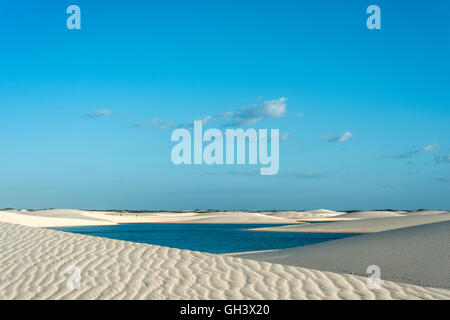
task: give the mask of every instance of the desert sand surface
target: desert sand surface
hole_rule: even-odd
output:
[[[243,224],[289,224],[298,223],[296,220],[282,217],[271,216],[263,213],[255,212],[230,211],[210,212],[141,212],[137,213],[123,212],[93,211],[64,209],[48,209],[50,210],[27,211],[14,210],[0,211],[0,222],[13,223],[36,227],[58,227],[81,226],[106,225],[112,225],[120,223],[194,223]]]
[[[269,212],[265,214],[274,217],[286,218],[295,220],[310,221],[324,221],[332,219],[333,220],[339,220],[338,216],[347,213],[345,212],[341,212],[324,209],[316,209],[318,210],[300,211],[281,211]]]
[[[398,217],[404,216],[405,211],[356,211],[354,212],[344,213],[338,216],[339,219],[364,219],[377,218]]]
[[[304,211],[249,212],[245,211],[194,211],[172,212],[139,212],[135,213],[123,211],[97,211],[62,209],[50,209],[37,211],[15,210],[6,210],[0,211],[0,222],[6,222],[38,227],[58,227],[81,226],[110,225],[122,223],[202,223],[235,224],[283,224],[288,225],[258,230],[265,231],[300,232],[363,233],[377,232],[392,229],[447,220],[449,215],[449,211],[367,211],[341,212],[323,209]],[[320,222],[330,222],[323,224],[311,224],[308,222]]]
[[[408,215],[406,216],[415,215],[422,215],[435,214],[439,214],[448,213],[448,211],[430,210],[423,210],[421,211],[408,211],[403,213],[403,215]]]
[[[268,215],[264,213],[254,212],[233,211],[231,212],[220,212],[204,214],[197,214],[196,218],[188,222],[193,223],[201,223],[236,224],[283,224],[298,223],[294,220],[289,218],[284,217],[280,217]]]
[[[353,274],[364,274],[368,265],[378,265],[381,269],[381,277],[385,279],[426,286],[438,287],[450,289],[450,221],[443,221],[434,223],[352,237],[340,239],[302,247],[264,252],[232,255],[243,258],[295,266],[310,268],[327,271],[341,272]]]
[[[0,299],[450,299],[450,291],[442,288],[430,288],[382,280],[380,289],[369,290],[366,285],[366,278],[353,275],[336,273],[217,255],[76,234],[0,222]],[[71,275],[66,273],[73,265],[80,269],[80,288],[71,290],[67,285]]]
[[[113,225],[118,224],[115,222],[102,219],[98,219],[84,215],[82,211],[76,210],[48,210],[24,212],[12,210],[10,211],[0,211],[0,222],[19,224],[32,227],[59,227],[82,226],[90,226]]]
[[[299,224],[262,228],[252,229],[249,230],[262,231],[287,232],[313,232],[336,233],[371,233],[384,231],[402,228],[424,224],[450,220],[450,213],[444,212],[445,213],[433,214],[411,215],[407,215],[371,218],[364,219],[360,217],[354,220],[324,223],[306,224]]]

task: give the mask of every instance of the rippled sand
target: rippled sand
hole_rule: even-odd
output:
[[[0,223],[0,299],[7,299],[450,299],[450,290],[422,287],[382,280],[381,289],[369,290],[366,285],[366,278],[357,276],[282,265],[157,246],[68,233],[7,223]],[[81,289],[70,290],[67,286],[68,276],[65,272],[73,265],[79,267],[81,272]]]

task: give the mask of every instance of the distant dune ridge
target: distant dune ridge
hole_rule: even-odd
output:
[[[347,233],[374,232],[403,227],[446,220],[450,214],[448,211],[365,211],[341,212],[323,209],[304,211],[278,211],[258,212],[236,211],[195,211],[173,212],[137,212],[115,211],[95,211],[64,209],[36,210],[35,211],[15,210],[0,211],[0,221],[14,223],[36,227],[56,227],[77,226],[110,225],[121,223],[206,223],[275,224],[289,224],[294,226],[273,227],[264,231],[315,232],[342,232]],[[337,221],[334,223],[308,225],[307,223],[316,221]],[[374,220],[384,218],[390,220]]]
[[[450,299],[450,290],[423,287],[387,281],[382,281],[382,288],[377,290],[369,290],[366,285],[366,278],[347,274],[341,274],[230,257],[95,237],[5,223],[0,224],[0,299]],[[70,290],[67,285],[68,277],[66,272],[73,264],[81,269],[81,280],[80,289]]]
[[[303,211],[279,211],[267,213],[268,215],[272,216],[292,219],[297,220],[302,220],[306,221],[311,220],[313,221],[318,220],[324,220],[336,217],[346,212],[339,212],[330,210],[322,209],[317,210]]]
[[[4,211],[0,211],[0,222],[14,223],[34,227],[57,227],[80,226],[111,225],[117,224],[115,222],[84,215],[85,211],[77,210],[52,209],[50,210],[28,211],[18,211],[14,210]]]
[[[338,233],[371,233],[378,232],[430,223],[450,220],[450,213],[446,212],[445,213],[433,214],[411,215],[381,215],[375,219],[371,214],[369,218],[361,218],[362,214],[358,214],[359,218],[350,220],[325,223],[307,224],[297,224],[264,228],[252,229],[251,230],[261,231],[296,232],[315,232]]]
[[[292,219],[268,215],[264,213],[254,212],[229,211],[215,212],[141,212],[137,213],[123,212],[94,211],[63,209],[51,209],[49,210],[27,211],[12,210],[4,211],[0,211],[0,221],[20,224],[35,227],[55,227],[78,226],[105,225],[112,225],[120,223],[214,223],[220,224],[225,223],[258,224],[288,224],[297,223],[297,221]]]
[[[450,299],[450,258],[449,253],[450,213],[446,211],[367,211],[339,212],[323,209],[306,211],[252,212],[229,211],[225,212],[200,211],[192,212],[109,212],[62,209],[33,211],[13,210],[0,211],[0,299]],[[49,227],[107,225],[138,222],[161,223],[219,223],[290,224],[285,226],[262,228],[257,230],[300,232],[351,232],[367,234],[296,248],[244,254],[217,255],[82,235],[44,229]],[[380,265],[382,281],[380,289],[368,290],[365,272],[368,265]],[[77,266],[81,272],[81,288],[77,290],[67,288],[68,268]],[[327,223],[308,223],[323,220]]]

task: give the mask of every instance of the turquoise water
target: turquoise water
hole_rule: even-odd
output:
[[[281,249],[307,245],[352,236],[356,234],[297,233],[291,232],[277,232],[249,231],[245,229],[274,226],[278,225],[232,224],[190,224],[141,223],[137,224],[122,224],[110,226],[100,226],[53,228],[52,229],[69,232],[135,242],[151,244],[189,250],[200,251],[218,254],[223,253]]]

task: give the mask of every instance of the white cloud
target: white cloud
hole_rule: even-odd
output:
[[[325,140],[330,143],[340,143],[348,141],[353,135],[351,132],[347,131],[339,135],[333,136],[324,135],[320,136],[321,141],[322,140]]]
[[[236,126],[243,125],[247,125],[254,124],[265,118],[280,118],[285,114],[286,110],[286,104],[287,98],[282,97],[282,98],[274,100],[264,102],[263,105],[257,105],[250,107],[246,107],[242,108],[231,114],[231,124]]]
[[[152,120],[152,128],[158,130],[164,130],[172,127],[172,121],[163,119],[156,119]]]
[[[434,142],[422,148],[418,148],[411,150],[407,152],[401,153],[397,153],[392,157],[398,159],[403,159],[410,158],[414,155],[421,153],[429,153],[434,152],[439,148],[439,144],[438,142]]]
[[[347,141],[352,137],[352,133],[348,131],[344,133],[340,136],[339,137],[337,141],[338,142],[343,142]]]
[[[99,109],[90,112],[86,114],[86,116],[91,117],[100,117],[110,115],[112,112],[110,110],[104,109]]]
[[[230,111],[211,116],[210,115],[194,119],[197,121],[202,121],[203,126],[204,125],[215,122],[221,123],[226,126],[238,126],[254,124],[264,119],[273,118],[281,118],[286,112],[286,104],[287,98],[281,97],[283,98],[263,102],[263,104],[249,107],[244,107],[234,111]],[[179,125],[179,127],[192,127],[194,121],[189,121]]]
[[[438,142],[434,142],[424,147],[423,150],[425,152],[432,152],[436,151],[439,147],[439,143]]]

